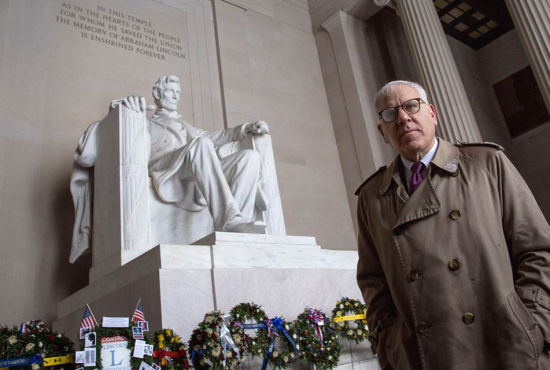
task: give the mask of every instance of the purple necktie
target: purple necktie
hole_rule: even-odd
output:
[[[418,187],[421,183],[423,179],[420,173],[423,167],[423,163],[421,162],[416,162],[412,164],[411,169],[412,174],[410,180],[409,185],[410,195],[414,194],[413,193]]]

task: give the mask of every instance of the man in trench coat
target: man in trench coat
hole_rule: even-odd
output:
[[[394,81],[382,88],[376,97],[375,106],[379,115],[378,129],[386,141],[400,153],[389,167],[384,166],[362,184],[358,190],[359,256],[357,279],[367,305],[367,321],[371,331],[369,339],[383,369],[427,369],[431,370],[550,369],[550,228],[527,185],[498,145],[489,143],[455,145],[435,137],[437,118],[435,108],[429,104],[424,90],[420,85],[404,81]]]

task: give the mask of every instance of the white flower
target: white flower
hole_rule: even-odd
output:
[[[235,335],[234,335],[233,339],[236,344],[239,344],[241,341],[241,336],[237,334]]]
[[[342,304],[340,304],[339,308],[342,309],[344,309],[344,305]]]
[[[15,336],[13,335],[8,338],[8,342],[9,344],[13,344],[17,343],[17,340]]]
[[[258,309],[255,311],[258,313],[261,311]]]
[[[352,330],[348,330],[347,335],[351,335],[349,336],[353,335],[353,331]]]
[[[342,312],[341,311],[337,311],[336,316],[341,316],[342,314]]]
[[[356,307],[360,304],[356,302],[354,305]]]
[[[252,341],[252,345],[255,345],[255,341]]]
[[[290,355],[293,360],[295,356],[294,353],[291,353]]]
[[[284,362],[287,363],[288,363],[289,360],[287,356],[286,355],[283,359]]]
[[[35,344],[33,343],[28,343],[25,348],[26,351],[31,351],[35,346]]]
[[[241,316],[238,314],[235,316],[238,318]]]
[[[330,356],[328,358],[329,360],[333,360],[331,359],[334,357]]]
[[[57,337],[60,338],[62,337],[62,334],[58,334]]]
[[[299,350],[300,350],[300,348],[299,344],[296,344],[296,349]]]
[[[209,316],[208,315],[205,319],[205,323],[211,323],[213,321],[213,317]]]
[[[207,334],[211,335],[213,332],[214,331],[210,328],[207,328],[206,330]]]
[[[341,327],[344,327],[345,326],[345,322],[344,321],[340,321],[339,323],[338,321],[338,325]]]
[[[358,335],[361,335],[362,333],[363,332],[359,329],[357,332]]]
[[[364,325],[364,329],[367,330],[368,330],[368,326],[366,325]]]
[[[43,343],[41,342],[39,342],[39,347],[42,348],[43,347]]]
[[[285,325],[285,329],[288,331],[289,330],[289,326],[287,325]]]
[[[229,350],[226,354],[226,358],[231,358],[232,356],[232,352],[230,351]]]
[[[296,339],[297,337],[297,335],[295,334],[293,334],[293,338]]]
[[[217,357],[220,355],[220,350],[217,348],[212,351],[212,356]]]
[[[38,370],[40,369],[40,365],[35,363],[36,364],[32,364],[32,369],[34,370]]]
[[[274,358],[278,357],[278,355],[279,355],[277,351],[274,351],[272,355]]]

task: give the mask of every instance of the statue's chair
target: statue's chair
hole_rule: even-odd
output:
[[[173,204],[162,201],[157,194],[148,175],[148,154],[145,113],[138,113],[119,105],[111,111],[99,124],[97,131],[98,153],[94,168],[93,193],[93,224],[92,237],[93,267],[90,273],[90,280],[92,281],[121,266],[159,244],[188,245],[214,232],[213,222],[208,208],[195,212],[186,211]],[[249,134],[239,142],[229,143],[217,149],[218,154],[223,157],[244,149],[254,149],[264,155],[262,189],[269,199],[269,208],[265,211],[256,210],[254,219],[267,222],[266,234],[279,235],[286,235],[285,227],[270,135]]]

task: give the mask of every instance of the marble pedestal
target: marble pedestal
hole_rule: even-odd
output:
[[[261,305],[269,317],[282,316],[288,320],[294,320],[307,306],[321,309],[328,315],[338,299],[343,296],[361,298],[355,279],[357,260],[357,252],[322,250],[313,237],[244,234],[216,232],[190,245],[160,245],[128,261],[122,266],[114,270],[106,269],[102,275],[97,270],[89,285],[58,303],[58,320],[53,323],[54,330],[65,333],[70,339],[76,342],[78,330],[86,303],[90,306],[97,320],[101,322],[103,316],[131,316],[137,302],[141,297],[144,312],[152,332],[164,328],[173,328],[186,342],[206,312],[214,310],[229,312],[232,307],[242,302],[254,302]]]

